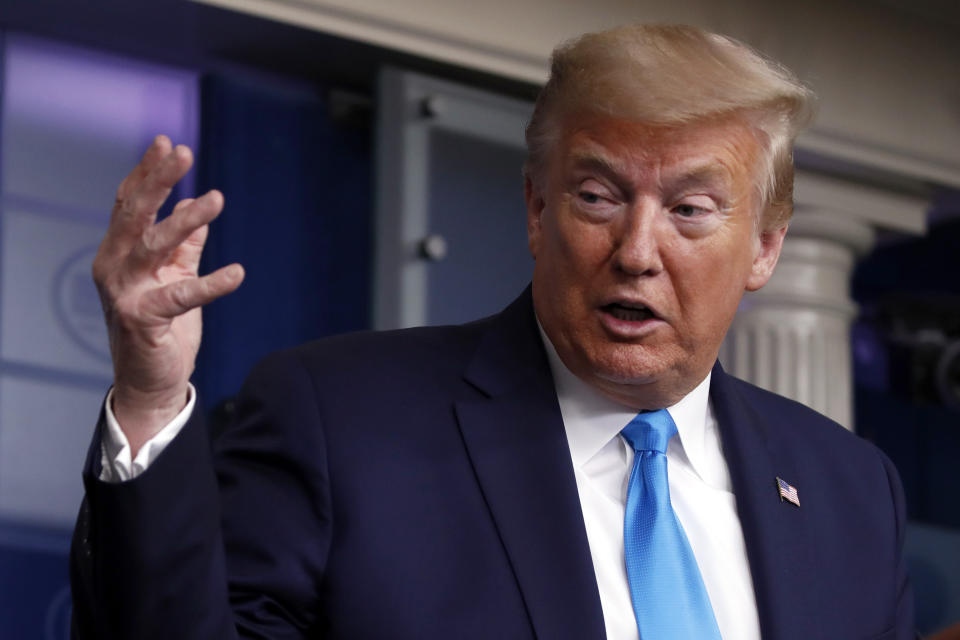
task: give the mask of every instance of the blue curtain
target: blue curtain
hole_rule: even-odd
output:
[[[921,633],[930,633],[960,620],[960,501],[956,496],[956,465],[960,455],[960,411],[946,403],[934,383],[938,360],[946,353],[943,343],[919,339],[920,330],[944,335],[949,342],[960,341],[960,281],[955,274],[960,273],[960,218],[960,192],[945,193],[937,205],[946,221],[932,227],[925,237],[882,245],[857,265],[852,291],[861,308],[861,316],[853,329],[855,376],[855,408],[858,432],[878,445],[893,460],[903,480],[912,524],[907,531],[906,553],[916,598],[916,626]],[[951,375],[956,386],[957,370]]]
[[[207,410],[236,393],[251,366],[269,352],[329,334],[369,327],[371,287],[372,165],[370,128],[355,119],[340,125],[331,118],[323,86],[239,77],[211,76],[202,82],[201,144],[198,157],[198,189],[217,188],[225,193],[226,209],[212,227],[201,267],[202,273],[235,261],[243,264],[248,274],[239,291],[205,308],[204,335],[194,380]]]
[[[916,334],[920,328],[945,335],[948,342],[960,341],[960,281],[955,275],[960,272],[960,218],[934,226],[926,237],[881,246],[857,265],[853,282],[853,293],[862,310],[854,331],[855,396],[858,433],[877,443],[893,460],[903,478],[912,519],[960,529],[960,503],[947,489],[955,484],[955,465],[960,456],[960,410],[946,406],[935,390],[934,371],[944,348],[933,346],[922,348],[922,341],[898,343],[890,338],[890,326],[896,322],[906,328],[903,335]],[[960,193],[950,204],[954,215],[960,211]],[[881,357],[865,358],[878,353]]]

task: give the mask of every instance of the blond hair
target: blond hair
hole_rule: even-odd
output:
[[[675,126],[729,116],[742,117],[756,135],[762,150],[761,169],[757,186],[761,204],[759,224],[763,230],[784,227],[792,215],[793,170],[792,149],[795,138],[812,118],[816,97],[789,70],[734,39],[685,25],[649,25],[637,24],[584,35],[557,47],[551,57],[551,76],[539,96],[526,132],[528,152],[523,174],[535,182],[540,179],[550,150],[560,137],[564,118],[577,113],[597,113],[636,121],[655,126]]]

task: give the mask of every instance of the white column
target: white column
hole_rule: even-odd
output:
[[[746,295],[726,339],[721,356],[722,363],[733,374],[774,392],[799,401],[832,418],[848,428],[852,428],[852,370],[849,331],[857,310],[849,294],[849,283],[856,256],[873,246],[874,233],[870,226],[863,222],[823,212],[797,212],[792,221],[778,266],[772,278],[762,290]]]
[[[852,430],[854,425],[850,326],[858,311],[850,295],[850,281],[856,260],[873,246],[877,227],[915,234],[925,231],[925,200],[820,175],[799,172],[796,181],[796,209],[775,274],[762,290],[745,295],[719,355],[728,373],[805,404]]]

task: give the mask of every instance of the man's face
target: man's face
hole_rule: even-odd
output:
[[[698,384],[711,368],[743,292],[761,287],[768,279],[778,258],[785,229],[760,233],[755,221],[758,206],[755,179],[759,146],[746,125],[735,119],[709,121],[666,130],[603,116],[569,119],[538,182],[526,182],[529,245],[535,260],[533,283],[534,304],[539,320],[564,363],[573,373],[611,398],[641,410],[671,406]]]

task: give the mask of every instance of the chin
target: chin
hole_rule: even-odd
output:
[[[608,352],[589,359],[592,377],[618,385],[648,385],[670,377],[670,373],[675,367],[670,359],[666,358],[647,347],[635,346],[619,346]]]

